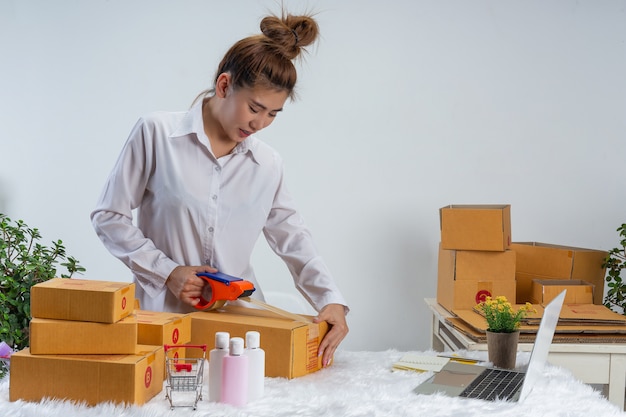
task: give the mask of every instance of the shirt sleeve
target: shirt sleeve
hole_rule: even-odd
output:
[[[156,247],[152,240],[144,236],[143,232],[133,223],[133,211],[141,202],[152,167],[152,148],[150,130],[145,128],[145,123],[141,119],[133,129],[114,167],[107,180],[95,209],[91,214],[91,219],[94,229],[106,248],[116,257],[128,266],[147,293],[153,297],[161,292],[169,275],[177,264]]]
[[[284,183],[282,172],[281,177],[272,208],[263,231],[268,243],[274,252],[283,259],[292,275],[296,287],[300,292],[318,312],[328,304],[340,304],[344,306],[347,314],[349,309],[345,300],[327,266],[318,252],[310,232],[301,216],[297,211],[293,200]]]

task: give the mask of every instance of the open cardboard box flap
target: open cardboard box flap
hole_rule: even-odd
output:
[[[569,305],[564,305],[561,311],[557,328],[555,333],[584,333],[588,334],[601,333],[605,333],[626,334],[626,317],[616,313],[604,306],[592,304],[573,304]],[[453,310],[454,314],[478,332],[486,332],[488,326],[486,320],[483,315],[474,310]],[[533,305],[537,312],[531,314],[525,319],[520,327],[520,333],[536,333],[544,309],[539,305]]]

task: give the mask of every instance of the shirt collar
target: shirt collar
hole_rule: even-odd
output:
[[[200,142],[210,150],[211,150],[211,145],[204,131],[202,112],[202,106],[203,100],[198,100],[185,115],[178,126],[171,135],[172,138],[191,135],[195,135]],[[236,146],[230,154],[245,154],[249,153],[253,160],[257,163],[259,163],[259,159],[254,157],[257,138],[250,136]]]

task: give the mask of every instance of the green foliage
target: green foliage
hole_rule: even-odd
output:
[[[610,250],[602,266],[607,268],[607,273],[606,280],[608,288],[604,301],[604,305],[619,313],[626,315],[626,285],[620,273],[626,268],[626,224],[622,224],[617,230],[619,233],[620,239],[619,246]]]
[[[30,308],[30,289],[33,285],[57,277],[57,264],[67,269],[67,274],[61,274],[61,278],[69,278],[75,273],[85,272],[85,268],[79,265],[76,259],[66,254],[65,248],[61,240],[53,241],[51,246],[45,246],[39,243],[41,236],[38,229],[28,227],[21,219],[14,222],[4,214],[0,213],[0,340],[5,342],[16,350],[23,349],[29,345],[29,324],[31,319]]]

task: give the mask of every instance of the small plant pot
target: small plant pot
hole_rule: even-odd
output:
[[[487,338],[488,356],[489,360],[496,367],[504,369],[514,369],[516,364],[516,357],[520,331],[509,333],[499,333],[487,331]]]

